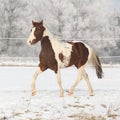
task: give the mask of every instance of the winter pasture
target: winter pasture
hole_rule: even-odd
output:
[[[71,87],[77,76],[77,71],[74,67],[63,69],[61,71],[62,81],[65,93],[65,97],[59,97],[59,88],[54,73],[50,70],[45,71],[45,72],[40,75],[39,76],[37,80],[37,95],[35,96],[31,96],[31,82],[33,74],[36,69],[36,67],[0,67],[0,120],[120,120],[120,67],[116,67],[112,66],[114,67],[103,67],[104,74],[104,78],[99,80],[96,76],[95,72],[91,67],[87,67],[86,69],[89,75],[90,80],[94,91],[94,96],[89,96],[87,86],[84,80],[81,81],[74,93],[73,96],[68,96],[68,91],[70,87]]]

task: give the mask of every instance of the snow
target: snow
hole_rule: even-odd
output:
[[[73,95],[74,96],[68,96],[68,92],[67,92],[75,81],[75,80],[77,76],[77,71],[74,67],[63,69],[61,71],[62,82],[65,92],[65,93],[64,97],[59,97],[59,88],[57,83],[55,73],[50,70],[45,71],[45,72],[38,76],[37,83],[37,95],[35,96],[31,96],[31,89],[30,91],[32,77],[36,68],[37,67],[0,67],[0,120],[5,120],[3,119],[12,120],[119,120],[120,118],[120,73],[120,68],[118,67],[105,67],[103,68],[104,74],[104,78],[101,80],[97,79],[96,74],[95,76],[95,71],[90,68],[92,67],[87,67],[86,70],[88,72],[89,76],[94,92],[94,96],[89,96],[88,89],[86,84],[84,80],[83,79],[77,87]]]

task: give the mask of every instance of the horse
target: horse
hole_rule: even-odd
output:
[[[49,68],[49,69],[53,70],[56,75],[58,86],[59,84],[60,92],[60,97],[63,97],[64,95],[64,90],[62,86],[61,78],[60,73],[60,69],[63,68],[69,67],[73,65],[78,69],[78,74],[77,79],[73,85],[68,92],[68,95],[72,95],[76,87],[80,81],[84,78],[87,84],[90,96],[94,96],[93,91],[88,75],[84,69],[87,63],[92,63],[92,64],[96,71],[96,74],[99,79],[103,77],[103,72],[100,60],[98,56],[94,50],[88,45],[81,41],[63,41],[55,38],[47,28],[44,24],[42,19],[42,21],[38,22],[36,22],[32,21],[33,29],[32,27],[31,32],[27,42],[29,45],[33,45],[40,41],[41,45],[41,48],[39,56],[39,61],[40,61],[36,71],[35,72],[33,76],[32,83],[31,88],[32,86],[32,96],[36,95],[36,80],[39,74],[43,72]]]

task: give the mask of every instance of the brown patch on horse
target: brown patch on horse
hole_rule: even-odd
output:
[[[42,67],[42,70],[46,70],[48,68],[52,69],[55,73],[57,73],[58,67],[58,66],[57,62],[55,58],[55,54],[52,48],[52,45],[51,44],[48,36],[46,36],[42,38],[41,43],[41,52],[39,56],[40,61],[40,65],[39,65],[41,69]]]
[[[88,49],[83,43],[79,42],[73,43],[75,42],[69,42],[67,43],[72,44],[72,47],[71,58],[68,66],[74,65],[78,68],[79,68],[87,62],[89,53]]]
[[[61,53],[59,53],[59,58],[61,61],[62,63],[64,59],[64,55]]]

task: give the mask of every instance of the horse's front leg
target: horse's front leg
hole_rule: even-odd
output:
[[[42,71],[40,67],[38,67],[33,76],[31,88],[32,90],[32,96],[36,95],[36,81],[38,76]]]
[[[56,74],[57,80],[60,90],[60,97],[64,97],[64,91],[62,85],[61,76],[60,75],[60,71],[59,68]]]

